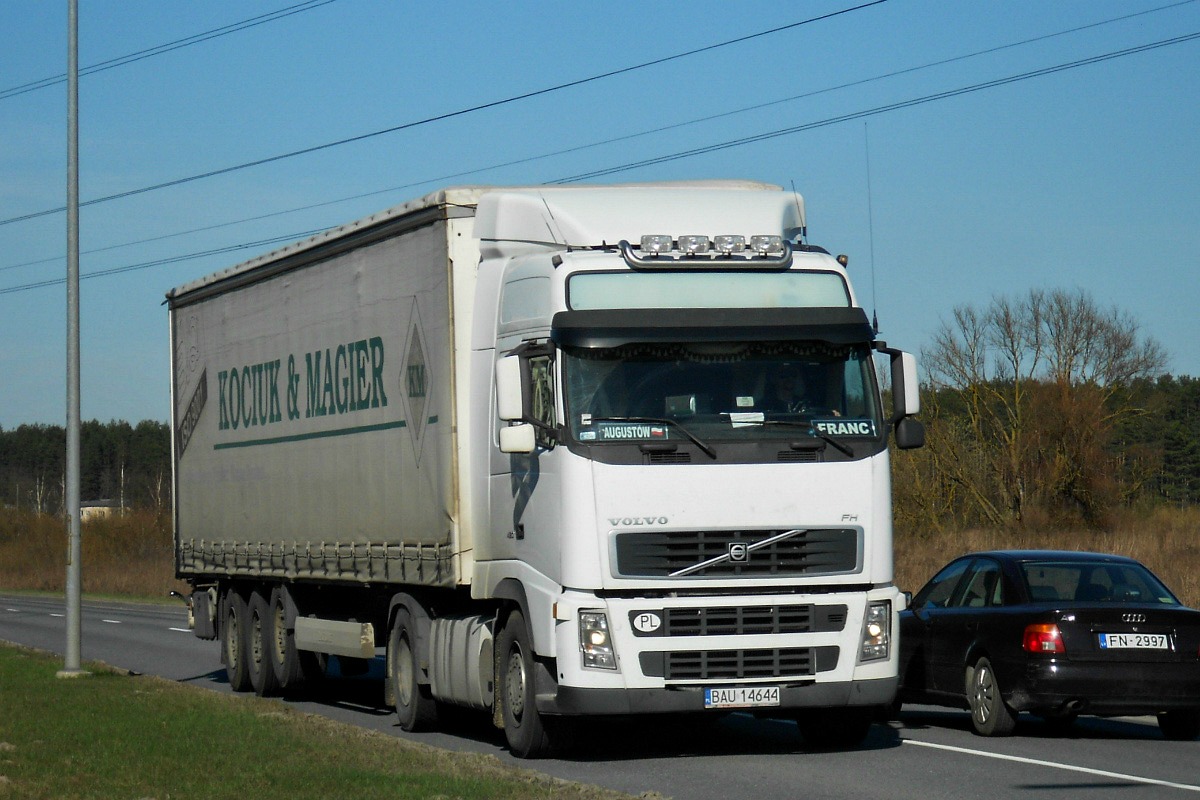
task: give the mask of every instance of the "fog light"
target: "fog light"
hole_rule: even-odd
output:
[[[862,638],[859,661],[863,662],[884,659],[888,658],[890,653],[890,632],[891,610],[890,602],[885,602],[872,603],[868,606],[863,625]]]
[[[641,249],[644,254],[655,256],[671,251],[673,242],[672,236],[668,235],[645,235],[641,237]]]
[[[740,235],[719,235],[714,237],[713,244],[715,249],[719,252],[726,255],[743,252],[746,248],[746,241],[744,236]]]
[[[678,237],[678,246],[681,252],[687,255],[695,255],[708,252],[710,247],[710,241],[708,236],[700,235],[682,235]]]
[[[583,666],[587,668],[608,669],[613,670],[617,669],[614,650],[610,638],[606,613],[597,611],[580,611],[579,616],[579,632],[580,646],[583,656]]]
[[[775,235],[760,235],[751,237],[749,246],[751,250],[763,257],[774,254],[779,254],[783,252],[783,240],[781,236]]]

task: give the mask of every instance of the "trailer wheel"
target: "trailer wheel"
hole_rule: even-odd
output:
[[[278,693],[279,683],[272,661],[272,652],[274,648],[274,639],[271,609],[261,590],[255,590],[251,595],[249,603],[248,655],[247,664],[251,685],[258,696],[271,696]]]
[[[437,718],[437,707],[428,687],[418,683],[418,665],[415,630],[410,612],[402,607],[397,610],[392,626],[386,655],[388,678],[401,728],[407,731],[427,730],[433,726]]]
[[[505,736],[512,753],[520,758],[538,758],[553,754],[554,749],[550,733],[536,708],[535,669],[531,637],[522,614],[519,610],[514,610],[506,621],[498,640],[498,682],[497,701],[502,703]]]
[[[306,657],[315,661],[315,654],[300,651],[296,649],[292,631],[287,626],[288,603],[286,590],[278,586],[272,590],[269,601],[270,615],[270,634],[267,638],[269,659],[280,689],[286,691],[294,690],[305,682],[306,674],[304,663]]]
[[[245,598],[235,589],[231,587],[226,592],[223,605],[224,613],[221,629],[221,637],[224,659],[228,681],[232,690],[238,692],[248,691],[253,688],[250,679],[248,663],[248,643],[249,612]]]

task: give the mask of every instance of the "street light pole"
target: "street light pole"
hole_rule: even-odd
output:
[[[67,81],[68,85],[67,276],[67,408],[65,496],[64,500],[68,539],[66,602],[67,635],[64,668],[58,673],[59,677],[73,677],[88,674],[80,667],[81,606],[80,469],[80,371],[79,254],[78,131],[78,13],[77,0],[68,0],[68,58]]]

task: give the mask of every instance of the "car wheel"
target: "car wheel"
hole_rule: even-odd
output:
[[[974,666],[967,667],[965,674],[965,686],[967,698],[971,713],[971,720],[974,731],[981,736],[1005,736],[1011,734],[1015,728],[1016,716],[1012,709],[1004,702],[994,670],[989,660],[985,657],[981,657]]]
[[[795,716],[801,737],[806,745],[813,749],[829,750],[850,748],[860,745],[867,736],[879,709],[872,707],[846,707],[842,708],[803,710]]]
[[[1158,724],[1165,738],[1180,741],[1191,741],[1200,736],[1200,710],[1178,710],[1158,714]]]

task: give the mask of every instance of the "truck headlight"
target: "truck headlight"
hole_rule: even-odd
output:
[[[859,662],[864,662],[889,658],[890,651],[890,639],[891,605],[888,601],[869,603],[863,625]]]
[[[593,611],[579,611],[579,635],[584,667],[615,670],[617,668],[615,654],[609,632],[607,616],[605,612]]]

